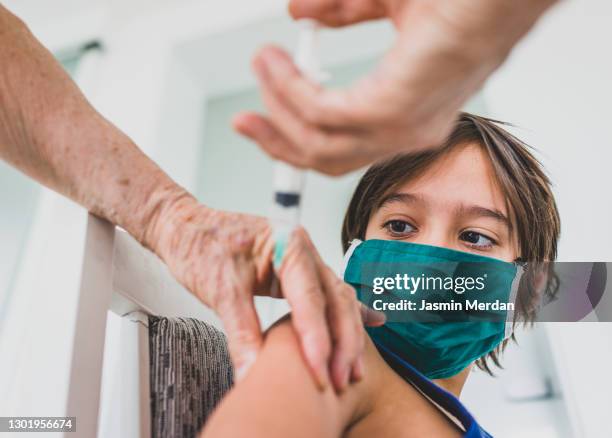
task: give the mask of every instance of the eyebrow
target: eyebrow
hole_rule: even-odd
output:
[[[512,224],[509,218],[504,214],[500,211],[496,209],[491,209],[484,207],[476,205],[462,205],[458,207],[458,213],[470,216],[477,217],[487,217],[498,221],[502,223],[510,230],[512,230]]]
[[[409,193],[393,193],[384,197],[379,204],[379,208],[381,208],[387,204],[395,203],[399,202],[407,204],[418,202],[422,202],[424,201],[422,196]]]
[[[490,218],[502,223],[510,230],[512,230],[512,223],[506,215],[497,209],[493,209],[477,205],[469,205],[461,204],[456,209],[456,213],[476,217],[485,217]],[[425,202],[424,198],[420,195],[408,193],[393,193],[384,197],[379,205],[379,209],[385,206],[385,205],[400,202],[406,204],[412,204],[421,202]]]

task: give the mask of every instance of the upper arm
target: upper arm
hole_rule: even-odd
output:
[[[337,396],[332,387],[328,386],[325,390],[319,390],[301,354],[299,342],[290,322],[287,318],[268,331],[263,346],[254,364],[244,377],[223,400],[208,422],[203,432],[203,437],[233,436],[243,436],[273,438],[278,437],[337,437],[341,435],[347,422],[346,398]]]

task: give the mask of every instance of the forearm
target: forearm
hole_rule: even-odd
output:
[[[150,246],[155,221],[166,205],[189,195],[169,178],[160,168],[143,154],[130,139],[94,110],[71,79],[53,57],[32,35],[24,24],[0,5],[0,157],[43,184],[69,197],[94,213],[124,228],[144,244]]]

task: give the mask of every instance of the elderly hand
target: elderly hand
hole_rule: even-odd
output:
[[[255,141],[271,156],[300,167],[312,168],[331,175],[342,174],[390,154],[434,146],[443,141],[461,107],[471,95],[481,87],[486,79],[504,60],[513,46],[530,28],[553,0],[291,0],[290,10],[294,18],[310,17],[330,26],[341,26],[375,18],[390,17],[398,31],[397,41],[374,72],[346,90],[327,90],[309,80],[300,73],[287,53],[278,48],[268,47],[261,50],[254,59],[253,66],[260,83],[263,99],[269,112],[268,117],[249,112],[240,114],[234,119],[234,128]]]
[[[216,212],[201,205],[174,182],[125,135],[95,111],[57,61],[35,38],[24,23],[0,5],[0,157],[49,187],[71,198],[95,214],[123,228],[140,242],[154,251],[166,262],[177,279],[204,302],[216,310],[225,325],[231,353],[238,373],[243,372],[253,359],[261,343],[261,333],[253,302],[253,295],[274,293],[287,298],[292,308],[294,325],[300,339],[305,359],[322,385],[326,383],[330,363],[332,380],[341,389],[350,377],[359,378],[363,372],[360,360],[363,343],[363,329],[354,292],[324,265],[303,230],[296,230],[291,238],[279,273],[280,287],[273,288],[275,277],[271,268],[272,243],[267,220],[246,215]],[[376,325],[378,314],[372,313],[369,320]]]
[[[202,301],[215,310],[222,320],[227,334],[231,354],[239,378],[253,361],[262,343],[262,335],[253,300],[253,295],[267,295],[286,298],[292,309],[292,321],[300,340],[304,356],[320,386],[325,386],[329,380],[328,369],[336,389],[341,390],[352,380],[360,379],[363,373],[361,354],[364,344],[361,309],[352,288],[343,282],[323,263],[303,229],[296,229],[291,236],[279,273],[280,291],[271,264],[274,245],[267,219],[242,214],[214,211],[197,203],[191,196],[185,194],[159,214],[150,233],[150,245],[162,257],[178,280]],[[384,316],[364,309],[366,319],[372,325],[380,325],[384,320]]]

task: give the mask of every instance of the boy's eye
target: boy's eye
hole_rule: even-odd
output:
[[[496,243],[492,239],[480,233],[472,231],[466,231],[460,234],[460,239],[470,244],[471,246],[481,248],[487,248],[491,247]]]
[[[405,221],[399,220],[392,220],[385,223],[384,226],[391,234],[398,235],[405,235],[415,231],[415,227],[414,227]]]

